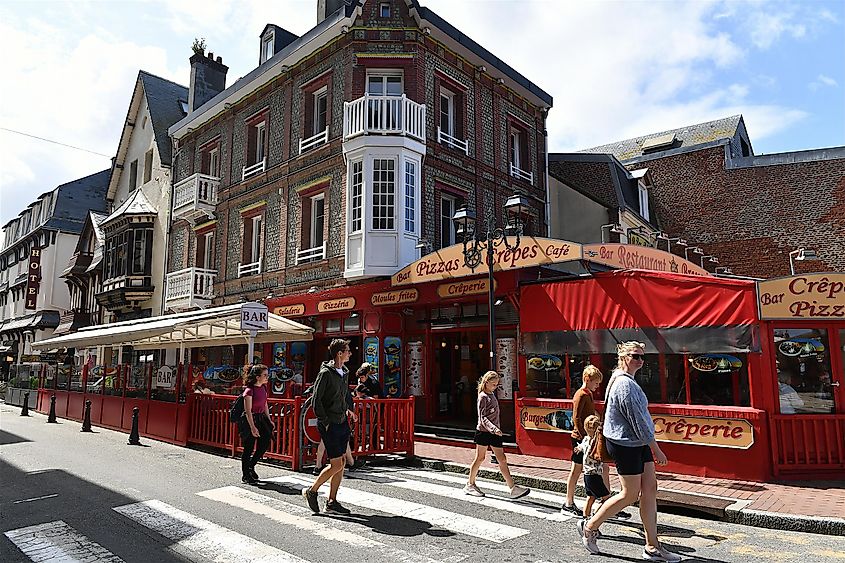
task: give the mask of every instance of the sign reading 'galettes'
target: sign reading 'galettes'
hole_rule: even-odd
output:
[[[584,245],[583,250],[583,258],[588,261],[622,269],[637,269],[689,275],[710,276],[711,274],[700,266],[673,254],[660,250],[643,246],[608,243]]]
[[[758,282],[757,289],[760,319],[845,319],[845,273],[815,273],[774,279]]]
[[[569,241],[526,236],[521,238],[519,246],[514,249],[508,249],[503,245],[495,249],[493,261],[494,272],[581,259],[581,244]],[[464,264],[463,244],[457,244],[436,251],[425,256],[394,274],[391,281],[393,286],[414,284],[424,282],[450,279],[474,275],[487,271],[485,261],[473,271]]]

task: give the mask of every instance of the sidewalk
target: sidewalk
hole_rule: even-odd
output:
[[[707,513],[721,520],[767,528],[845,536],[845,481],[825,482],[766,483],[707,478],[676,474],[658,473],[660,507],[676,506]],[[524,484],[535,488],[564,492],[571,463],[567,460],[545,458],[525,455],[506,454],[512,473]],[[474,450],[466,447],[444,445],[417,441],[415,445],[415,453],[425,467],[467,474],[474,455]],[[498,467],[490,464],[488,455],[479,474],[483,478],[499,477]],[[619,480],[611,465],[611,488],[619,490]],[[582,482],[575,494],[583,497]]]

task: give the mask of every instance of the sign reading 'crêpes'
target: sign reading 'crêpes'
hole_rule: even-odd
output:
[[[581,244],[569,241],[526,236],[521,238],[519,246],[510,250],[504,245],[497,247],[494,252],[493,265],[494,271],[508,270],[532,266],[577,260],[582,259]],[[464,264],[463,244],[457,244],[436,251],[425,256],[394,274],[391,281],[393,286],[414,284],[424,282],[450,279],[480,274],[486,271],[486,255],[482,249],[483,262],[473,271]],[[510,237],[511,242],[516,239]]]
[[[710,276],[711,274],[700,266],[673,254],[660,250],[643,246],[608,243],[584,245],[583,250],[583,258],[589,261],[623,269],[637,269],[689,275]]]
[[[758,306],[761,319],[845,319],[845,273],[816,273],[806,274],[768,280],[757,283]]]

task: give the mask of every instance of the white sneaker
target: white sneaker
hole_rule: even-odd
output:
[[[529,488],[518,485],[514,485],[510,491],[510,499],[517,499],[522,497],[526,495],[530,492]]]
[[[482,497],[486,496],[484,492],[475,484],[468,484],[463,488],[463,492],[468,495],[478,497]]]
[[[642,560],[672,563],[677,563],[682,560],[681,556],[665,549],[661,546],[654,550],[644,549],[642,555]]]

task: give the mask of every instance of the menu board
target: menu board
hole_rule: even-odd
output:
[[[386,397],[390,397],[397,398],[402,396],[401,357],[401,339],[397,337],[386,337],[384,341],[385,369],[383,380],[384,389]]]

